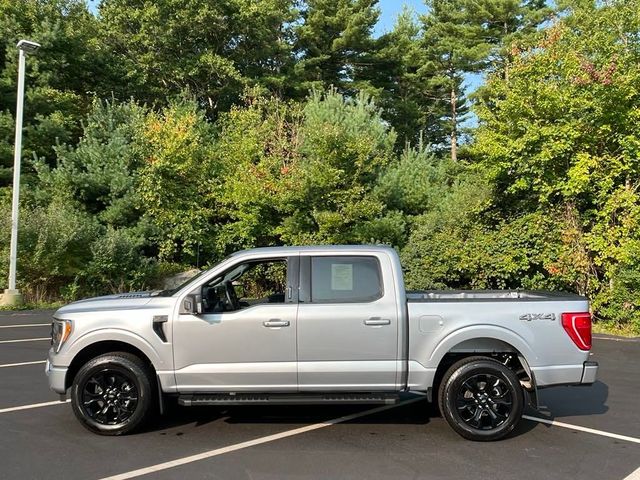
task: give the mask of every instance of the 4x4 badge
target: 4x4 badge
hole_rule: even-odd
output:
[[[518,318],[523,321],[546,320],[551,321],[555,321],[556,317],[554,313],[531,313],[527,314],[523,314]]]

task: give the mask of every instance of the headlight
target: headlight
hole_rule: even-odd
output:
[[[53,348],[55,353],[59,352],[63,345],[69,337],[72,331],[72,322],[69,320],[64,320],[54,319],[52,324],[51,337],[51,344]]]

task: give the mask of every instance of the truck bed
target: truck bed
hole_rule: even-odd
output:
[[[433,383],[440,359],[447,353],[469,354],[484,351],[499,351],[512,349],[526,360],[538,387],[562,384],[580,384],[585,377],[584,362],[589,360],[589,352],[579,349],[563,326],[562,316],[566,312],[588,312],[589,304],[586,298],[571,293],[536,291],[452,290],[448,291],[412,291],[407,293],[409,379],[409,388],[419,390],[421,385]]]
[[[407,291],[406,295],[408,303],[435,302],[471,302],[494,301],[516,301],[520,300],[529,301],[586,300],[585,298],[577,294],[562,292],[534,291],[518,290],[427,290],[423,291]]]

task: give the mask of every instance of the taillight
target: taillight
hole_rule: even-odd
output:
[[[562,325],[572,340],[580,350],[590,350],[592,345],[591,318],[591,314],[588,312],[581,312],[577,313],[562,313]]]

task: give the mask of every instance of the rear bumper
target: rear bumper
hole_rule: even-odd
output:
[[[598,363],[594,361],[585,361],[583,367],[583,371],[582,378],[580,384],[585,385],[590,385],[594,383],[597,379]]]
[[[536,387],[541,388],[552,386],[565,385],[591,385],[596,381],[597,377],[598,363],[593,361],[586,361],[581,364],[573,365],[562,365],[538,367],[533,367],[532,371],[534,375]]]

